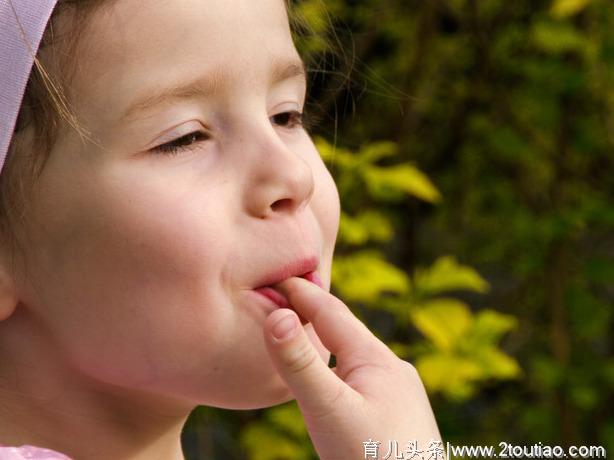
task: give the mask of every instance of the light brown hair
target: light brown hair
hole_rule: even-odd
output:
[[[43,35],[26,88],[14,130],[0,178],[0,243],[5,255],[14,263],[16,251],[22,251],[25,244],[23,228],[28,218],[28,202],[37,180],[44,168],[64,121],[83,136],[88,137],[86,129],[80,125],[70,108],[65,94],[65,89],[74,75],[77,66],[70,58],[74,55],[80,36],[84,30],[93,11],[109,0],[58,0],[57,4]]]

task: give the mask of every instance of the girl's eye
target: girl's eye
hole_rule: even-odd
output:
[[[169,142],[153,148],[150,151],[157,154],[168,155],[175,155],[181,152],[194,149],[195,143],[209,139],[208,133],[200,131],[195,131]],[[270,117],[274,124],[290,129],[295,128],[304,127],[303,113],[296,111],[286,111]]]
[[[172,141],[158,146],[151,149],[151,152],[164,155],[175,155],[181,151],[192,150],[196,142],[203,141],[209,139],[209,136],[205,133],[201,131],[196,131],[178,138]]]
[[[271,120],[276,124],[288,128],[295,128],[303,126],[303,113],[296,111],[289,111],[277,114],[271,117]]]

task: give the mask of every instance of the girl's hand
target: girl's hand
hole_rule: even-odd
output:
[[[422,453],[422,458],[444,459],[443,451],[436,455],[432,449],[441,439],[435,419],[423,385],[415,368],[407,362],[400,359],[357,318],[342,301],[311,282],[294,276],[274,286],[300,316],[311,323],[324,346],[336,356],[336,367],[331,369],[322,360],[303,329],[296,313],[286,308],[276,310],[269,315],[264,324],[265,341],[275,367],[295,396],[315,448],[321,460],[384,458],[389,446],[397,442],[399,458],[413,443]],[[379,456],[366,456],[365,441],[380,441]],[[281,338],[275,327],[280,320],[289,318],[293,327]],[[388,458],[395,459],[394,449]],[[414,458],[421,459],[418,453]]]

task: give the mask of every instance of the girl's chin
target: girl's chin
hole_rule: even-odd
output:
[[[295,399],[290,390],[286,386],[280,393],[272,395],[259,401],[254,401],[254,404],[249,404],[241,408],[246,410],[257,409],[262,409],[279,405]]]
[[[234,396],[225,401],[209,402],[204,402],[199,405],[202,405],[232,410],[250,410],[261,409],[276,406],[295,399],[289,388],[280,379],[266,388],[265,387],[246,389],[243,393],[244,397],[240,398]]]

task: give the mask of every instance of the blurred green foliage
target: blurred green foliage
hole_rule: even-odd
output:
[[[459,444],[497,444],[500,440],[520,444],[601,445],[614,452],[614,360],[613,355],[614,249],[614,4],[609,0],[353,0],[301,0],[292,6],[298,47],[311,69],[309,111],[318,122],[311,133],[340,191],[342,214],[332,277],[332,290],[398,355],[416,365],[427,388],[444,440]],[[210,458],[272,460],[316,458],[295,402],[264,410],[233,412],[201,407],[193,413],[185,432],[186,459]]]

